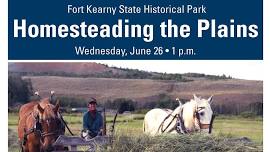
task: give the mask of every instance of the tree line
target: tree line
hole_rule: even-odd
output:
[[[31,80],[29,79],[22,79],[22,77],[20,75],[16,74],[9,74],[8,79],[8,102],[9,106],[11,106],[17,103],[26,103],[30,98],[33,94],[33,90]]]
[[[174,109],[180,104],[177,102],[168,95],[163,93],[158,95],[158,98],[153,101],[145,102],[139,101],[135,101],[131,99],[124,98],[120,98],[111,100],[102,101],[100,105],[108,109],[118,109],[121,114],[125,111],[146,111],[153,108],[163,108]],[[30,79],[23,79],[20,75],[16,74],[9,74],[8,81],[8,98],[9,108],[17,104],[23,104],[29,101],[33,95],[33,89],[32,84]],[[259,115],[263,115],[263,102],[261,101],[248,104],[236,103],[230,103],[222,104],[214,103],[212,106],[213,111],[219,114],[227,114],[238,115],[243,114],[247,115],[250,114]],[[57,98],[61,101],[61,106],[65,108],[69,108],[84,107],[87,105],[87,100],[82,98],[76,97],[69,97],[61,96]],[[188,100],[183,99],[179,99],[184,103]]]
[[[197,73],[176,74],[167,73],[153,72],[149,72],[136,69],[120,68],[113,67],[113,69],[117,70],[117,73],[112,70],[110,70],[106,71],[97,73],[81,74],[71,72],[57,71],[37,72],[8,72],[11,74],[16,73],[14,74],[19,74],[25,76],[58,76],[71,77],[75,77],[90,78],[88,77],[97,78],[106,78],[127,79],[144,79],[163,80],[172,80],[180,82],[187,82],[192,81],[194,80],[190,79],[191,77],[196,78],[204,78],[212,80],[214,80],[233,79],[231,78],[233,77],[224,75],[224,74],[220,76],[214,75],[209,75]]]

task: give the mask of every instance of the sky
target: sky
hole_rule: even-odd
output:
[[[234,78],[244,79],[251,80],[263,80],[264,73],[263,68],[263,61],[228,61],[222,60],[204,61],[200,60],[192,61],[187,61],[165,60],[156,60],[152,61],[146,60],[121,60],[123,61],[117,60],[98,60],[97,63],[108,64],[106,65],[125,68],[136,69],[152,72],[181,73],[190,73],[188,72],[196,73],[200,73],[216,75],[221,75],[225,74],[227,76],[231,76]]]

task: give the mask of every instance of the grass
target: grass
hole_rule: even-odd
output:
[[[182,151],[187,152],[200,151],[209,152],[213,152],[220,151],[218,152],[228,151],[232,151],[232,152],[236,151],[240,152],[253,151],[262,151],[262,147],[258,146],[255,144],[248,142],[244,140],[239,140],[235,138],[229,138],[226,136],[215,136],[195,134],[189,135],[165,135],[152,137],[144,135],[134,136],[125,136],[121,135],[116,137],[111,147],[107,148],[106,151],[113,152],[117,151],[118,152],[134,151],[135,152],[145,151],[158,152],[162,151],[167,152],[175,152]]]
[[[259,121],[255,119],[254,120],[250,119],[217,119],[216,121],[215,119],[214,129],[214,133],[217,134],[224,133],[229,134],[235,137],[247,137],[258,143],[262,144],[263,140],[263,121]]]
[[[122,145],[122,147],[117,147],[111,146],[108,151],[113,151],[117,149],[114,148],[120,148],[119,151],[121,151],[121,148],[126,149],[125,147],[131,148],[129,151],[136,151],[136,148],[132,150],[133,148],[127,145],[133,143],[135,147],[141,147],[140,151],[141,150],[150,151],[157,151],[155,148],[159,146],[158,150],[167,151],[166,147],[171,145],[171,151],[175,151],[182,150],[181,148],[187,148],[185,144],[181,143],[191,142],[187,144],[194,144],[193,147],[194,148],[205,151],[219,151],[228,150],[224,149],[224,144],[230,140],[227,139],[232,139],[246,137],[252,140],[252,144],[244,145],[247,143],[242,143],[237,141],[230,145],[232,142],[226,143],[233,149],[239,151],[248,151],[247,149],[258,151],[261,151],[263,143],[263,119],[258,117],[254,118],[243,118],[235,116],[217,116],[214,123],[213,135],[204,137],[196,134],[192,135],[177,136],[177,138],[174,136],[161,136],[157,138],[158,139],[145,136],[142,133],[143,114],[133,114],[131,115],[119,115],[115,128],[115,132],[117,136],[115,144]],[[17,140],[17,113],[9,113],[9,121],[8,119],[9,127],[9,151],[18,151]],[[64,119],[68,122],[69,126],[73,132],[79,136],[82,125],[82,114],[64,114]],[[110,127],[114,116],[106,116],[107,124],[107,129]],[[213,144],[208,148],[205,144],[209,143]],[[131,143],[124,144],[123,139]],[[197,142],[198,146],[197,148],[195,147]],[[151,140],[148,143],[147,140]],[[178,145],[172,148],[176,144]],[[145,142],[147,143],[143,144],[145,140]]]

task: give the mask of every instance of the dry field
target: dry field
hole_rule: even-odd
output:
[[[157,99],[158,95],[163,93],[173,97],[171,98],[179,97],[183,99],[190,99],[194,93],[207,97],[213,94],[215,102],[222,103],[226,102],[239,103],[263,102],[263,81],[255,81],[235,79],[221,80],[214,80],[196,79],[190,82],[182,82],[163,80],[137,79],[124,79],[102,78],[73,78],[69,77],[47,76],[27,76],[26,78],[30,78],[34,89],[40,91],[41,96],[45,97],[49,95],[50,90],[56,90],[57,95],[70,96],[74,96],[83,98],[87,98],[93,96],[99,100],[103,100],[119,98],[129,98],[138,101],[154,101]]]

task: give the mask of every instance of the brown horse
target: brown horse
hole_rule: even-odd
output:
[[[19,113],[18,132],[18,136],[22,147],[22,151],[27,152],[39,152],[57,150],[52,145],[55,141],[59,135],[64,134],[64,130],[61,124],[61,120],[59,116],[58,117],[59,101],[55,106],[50,103],[48,97],[39,102],[31,102],[26,104],[21,107]]]

